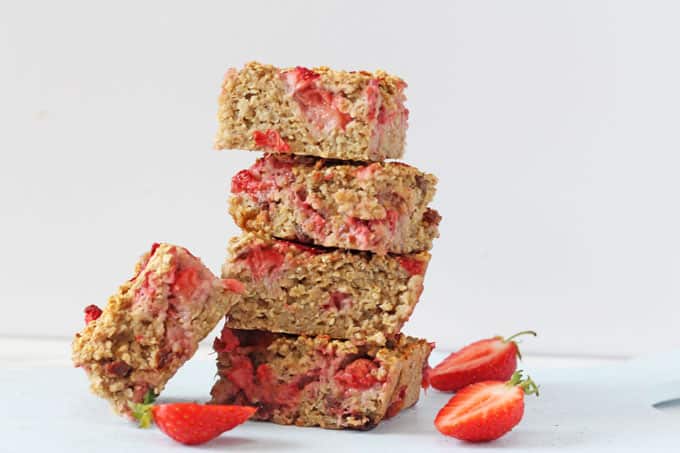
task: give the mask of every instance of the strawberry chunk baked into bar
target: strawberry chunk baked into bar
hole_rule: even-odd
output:
[[[439,214],[427,206],[434,196],[437,179],[433,175],[421,172],[412,166],[396,162],[364,163],[319,159],[303,156],[286,156],[269,154],[257,160],[253,166],[236,174],[233,178],[231,187],[230,212],[238,226],[247,231],[263,233],[279,238],[324,246],[369,251],[380,254],[390,253],[403,254],[429,250],[438,234]]]
[[[248,233],[239,238],[232,239],[229,258],[223,267],[222,277],[236,279],[243,282],[246,288],[241,301],[230,310],[227,320],[228,327],[243,329],[255,329],[294,334],[321,335],[382,345],[391,337],[396,336],[410,316],[423,289],[424,276],[430,257],[429,252],[400,256],[382,256],[369,253],[311,247],[292,242],[262,237]]]
[[[364,71],[354,72],[338,71],[323,67],[309,69],[301,67],[281,69],[273,66],[252,62],[245,65],[241,70],[231,69],[226,72],[219,100],[218,120],[219,127],[215,143],[217,149],[240,149],[311,155],[328,158],[379,161],[389,158],[399,158],[403,155],[408,112],[404,105],[405,97],[403,91],[406,86],[405,81],[381,71],[373,73]]]
[[[211,391],[213,404],[255,405],[258,409],[253,418],[282,424],[340,429],[345,428],[366,430],[374,427],[383,419],[392,417],[402,410],[415,404],[419,397],[421,385],[425,386],[426,381],[423,377],[432,345],[423,340],[399,336],[383,347],[354,344],[345,340],[332,340],[325,336],[296,336],[259,331],[235,330],[225,326],[220,338],[215,340],[214,347],[218,354],[218,380]]]
[[[73,345],[73,363],[84,369],[89,377],[92,391],[110,402],[116,412],[130,416],[129,402],[141,402],[148,392],[158,395],[180,366],[194,354],[200,341],[205,337],[238,299],[237,293],[244,291],[239,281],[219,279],[185,248],[168,244],[154,244],[150,252],[143,255],[136,266],[134,277],[120,286],[118,293],[111,297],[103,311],[92,305],[86,309],[86,327],[76,335]]]

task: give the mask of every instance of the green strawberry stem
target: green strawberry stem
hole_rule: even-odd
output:
[[[516,346],[517,342],[512,341],[516,338],[523,335],[528,335],[537,336],[537,333],[533,331],[529,330],[525,331],[523,331],[515,334],[505,339],[500,338],[502,339],[503,343],[507,343],[514,342]],[[520,351],[518,347],[516,348],[517,352],[517,356],[521,361],[522,357],[522,356]]]
[[[528,335],[537,336],[537,334],[535,331],[527,330],[528,331],[523,331],[515,334],[503,340],[503,342],[507,343],[514,340],[516,338],[523,335]]]
[[[518,386],[524,391],[525,395],[529,395],[534,394],[539,397],[539,386],[527,375],[525,378],[522,374],[524,370],[517,370],[512,376],[510,380],[505,384],[511,387]]]
[[[142,403],[138,403],[128,402],[128,405],[132,411],[133,416],[139,423],[139,428],[148,428],[152,425],[153,418],[151,409],[157,396],[151,389],[145,395]]]

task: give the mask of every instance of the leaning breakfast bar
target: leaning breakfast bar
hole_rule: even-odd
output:
[[[406,83],[399,78],[380,71],[340,71],[322,67],[310,69],[301,67],[283,68],[252,62],[239,69],[231,69],[226,72],[219,98],[218,131],[214,146],[218,149],[239,149],[298,154],[346,160],[380,161],[389,158],[399,158],[403,155],[409,110],[404,107]]]
[[[321,335],[383,345],[388,338],[396,336],[412,313],[422,291],[424,276],[430,257],[428,252],[399,256],[382,256],[369,253],[306,246],[295,242],[278,240],[253,234],[247,234],[232,240],[229,258],[223,267],[222,277],[242,281],[245,287],[241,302],[233,306],[227,317],[227,326],[244,329],[255,329],[296,334]]]
[[[380,254],[390,253],[403,254],[429,250],[438,234],[439,214],[428,206],[435,193],[436,177],[399,162],[379,162],[367,163],[338,161],[301,156],[269,154],[257,160],[250,168],[240,171],[232,178],[230,212],[238,226],[245,230],[266,234],[279,238],[329,247],[369,251]]]
[[[218,380],[211,391],[213,404],[251,405],[258,408],[254,418],[282,424],[331,428],[372,429],[382,420],[393,416],[417,402],[432,345],[423,340],[399,336],[384,346],[357,345],[347,340],[333,340],[326,336],[296,336],[253,330],[238,330],[225,327],[213,344],[218,356]]]
[[[243,291],[243,286],[237,281],[219,279],[185,248],[169,244],[154,244],[150,251],[142,256],[136,266],[134,277],[121,285],[117,293],[109,298],[108,303],[103,310],[93,305],[86,309],[86,326],[75,338],[73,345],[73,363],[84,369],[90,379],[91,391],[110,402],[116,412],[131,416],[130,403],[140,403],[149,392],[158,396],[167,382],[184,363],[194,355],[199,343],[216,325],[237,300],[237,293]]]

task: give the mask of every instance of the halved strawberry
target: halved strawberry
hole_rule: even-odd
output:
[[[521,369],[513,374],[509,382],[495,381],[483,381],[465,387],[452,397],[436,416],[434,423],[437,429],[443,434],[471,442],[482,442],[497,439],[508,432],[519,423],[523,416],[524,410],[524,396],[530,394],[539,394],[537,385],[528,376],[524,380]]]
[[[517,367],[517,357],[522,358],[514,338],[527,334],[537,336],[534,331],[523,331],[505,339],[500,336],[478,341],[469,345],[445,358],[442,362],[432,369],[429,376],[432,387],[442,391],[454,391],[473,383],[488,380],[495,380],[504,381],[510,379]]]
[[[245,422],[256,412],[257,408],[246,406],[210,405],[191,403],[176,403],[153,405],[153,395],[150,391],[145,398],[144,403],[131,404],[134,416],[143,428],[149,427],[152,419],[163,432],[176,441],[188,445],[196,445],[204,443]]]

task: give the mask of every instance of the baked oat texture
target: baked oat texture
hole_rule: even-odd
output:
[[[379,161],[389,158],[401,158],[404,150],[408,116],[408,110],[404,107],[406,82],[379,70],[373,73],[364,71],[352,72],[338,71],[323,67],[309,69],[300,67],[283,69],[251,61],[240,70],[231,69],[226,72],[219,98],[218,119],[218,130],[215,142],[216,149],[239,149],[289,153],[347,160],[364,160]]]
[[[148,392],[158,395],[180,366],[194,354],[200,341],[210,332],[238,298],[234,291],[243,291],[240,282],[218,279],[199,260],[182,247],[166,244],[154,244],[150,252],[144,254],[136,265],[134,277],[120,286],[118,292],[109,298],[108,303],[97,319],[89,321],[84,329],[73,340],[73,363],[86,371],[94,393],[110,402],[116,412],[130,416],[129,402],[141,402]]]
[[[220,338],[215,340],[214,347],[218,354],[218,380],[211,391],[213,403],[257,406],[258,410],[253,418],[287,425],[310,426],[337,429],[345,428],[365,430],[373,428],[382,420],[393,416],[416,403],[419,397],[421,385],[425,386],[423,375],[432,346],[424,340],[400,336],[382,347],[355,344],[350,341],[332,340],[325,336],[296,336],[258,331],[232,330],[225,326]]]
[[[231,240],[230,256],[224,266],[222,276],[242,281],[246,288],[241,301],[230,310],[227,322],[229,327],[241,329],[255,329],[293,334],[320,335],[382,345],[391,337],[397,335],[412,313],[422,291],[424,275],[430,258],[429,252],[399,256],[386,255],[313,247],[248,233]]]
[[[422,172],[411,166],[397,162],[363,163],[321,159],[311,157],[267,154],[248,169],[240,171],[232,178],[230,212],[238,226],[245,230],[274,236],[280,238],[329,247],[370,251],[379,254],[393,253],[404,254],[428,250],[432,247],[432,240],[438,236],[439,213],[427,207],[434,195],[437,180],[433,175]]]

